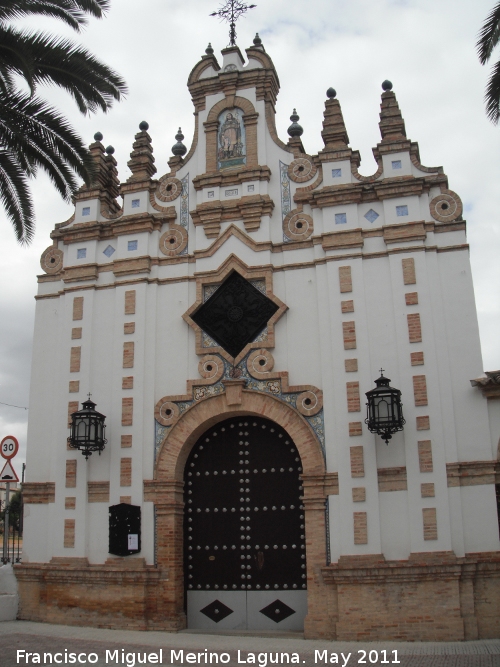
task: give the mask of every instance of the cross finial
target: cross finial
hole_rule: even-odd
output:
[[[91,395],[92,395],[89,391],[88,396],[89,401],[91,399]]]
[[[222,19],[230,23],[230,29],[229,33],[230,37],[230,46],[236,45],[236,31],[235,27],[237,19],[248,10],[257,7],[254,4],[248,5],[240,0],[227,0],[224,5],[223,3],[219,10],[209,15],[212,16],[218,16]]]
[[[383,373],[385,369],[380,368],[382,369],[380,369],[381,376],[383,376]]]

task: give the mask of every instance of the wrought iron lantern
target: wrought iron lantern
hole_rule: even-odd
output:
[[[70,435],[68,439],[68,444],[72,448],[81,450],[86,459],[96,451],[100,454],[107,442],[105,435],[105,416],[95,410],[96,404],[90,400],[90,393],[88,399],[82,405],[82,410],[72,413],[71,418]]]
[[[378,434],[385,440],[387,445],[393,434],[402,430],[405,423],[402,411],[401,395],[401,391],[389,385],[390,379],[383,376],[383,369],[381,369],[381,376],[375,382],[376,388],[366,392],[367,401],[367,417],[365,421],[370,432]]]

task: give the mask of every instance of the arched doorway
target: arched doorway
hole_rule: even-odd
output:
[[[301,414],[289,404],[273,396],[260,392],[243,389],[236,399],[225,392],[197,402],[183,413],[169,431],[161,446],[155,467],[154,479],[144,481],[144,498],[155,503],[156,531],[156,554],[157,566],[165,576],[155,591],[156,621],[162,629],[179,630],[186,627],[185,602],[184,541],[183,529],[184,513],[184,474],[187,460],[193,448],[203,433],[229,418],[242,416],[245,420],[255,417],[267,418],[282,427],[292,438],[302,460],[304,494],[307,578],[307,615],[304,622],[304,635],[308,638],[334,638],[335,608],[334,593],[325,585],[322,570],[326,563],[325,503],[328,491],[325,463],[316,434]]]
[[[291,437],[281,426],[270,420],[249,415],[227,419],[206,430],[197,440],[187,460],[184,475],[184,566],[188,627],[202,629],[303,630],[307,606],[307,579],[304,506],[302,502],[303,488],[300,476],[303,472],[299,453]]]

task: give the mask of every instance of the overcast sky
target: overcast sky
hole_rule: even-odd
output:
[[[304,132],[302,139],[308,154],[322,150],[321,127],[326,89],[331,86],[337,90],[352,148],[361,151],[361,174],[368,175],[377,169],[371,150],[380,140],[378,118],[382,80],[391,79],[405,122],[408,139],[419,142],[422,165],[443,166],[451,189],[458,193],[464,203],[485,370],[500,369],[500,201],[499,128],[492,125],[485,116],[483,98],[490,66],[481,67],[474,48],[480,26],[493,7],[494,0],[274,0],[255,0],[257,4],[237,25],[237,42],[242,51],[250,45],[257,31],[277,70],[281,86],[277,104],[277,126],[280,137],[286,142],[291,111],[296,106]],[[68,36],[82,43],[126,79],[129,89],[128,97],[107,114],[84,118],[69,97],[53,88],[37,91],[62,110],[89,144],[97,130],[104,134],[103,144],[115,146],[120,179],[124,181],[130,173],[126,165],[139,121],[148,120],[159,176],[166,173],[176,130],[181,125],[189,148],[194,127],[193,108],[185,81],[210,41],[220,62],[220,50],[228,45],[228,27],[208,15],[219,8],[217,0],[112,0],[112,9],[103,21],[92,20],[80,36],[56,21],[36,20],[24,25]],[[33,325],[40,255],[51,242],[49,235],[55,224],[69,218],[74,207],[63,202],[42,174],[33,184],[37,223],[36,237],[28,249],[19,246],[4,213],[0,208],[1,278],[0,303],[0,402],[28,408]],[[10,433],[18,438],[22,447],[15,463],[19,471],[25,456],[27,410],[0,405],[0,438]],[[494,55],[500,60],[500,47]]]

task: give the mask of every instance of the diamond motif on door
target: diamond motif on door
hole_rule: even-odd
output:
[[[233,613],[233,610],[218,600],[216,600],[211,603],[199,611],[202,613],[213,621],[217,623]]]
[[[307,602],[307,579],[304,507],[302,503],[303,486],[301,478],[302,468],[299,453],[293,441],[285,430],[271,421],[253,415],[228,418],[208,429],[200,436],[192,449],[185,466],[184,559],[188,622],[190,628],[210,628],[217,622],[219,628],[271,630],[279,623],[282,629],[302,631]]]
[[[273,621],[278,623],[296,613],[296,612],[287,605],[277,598],[276,600],[259,611],[261,613]]]

